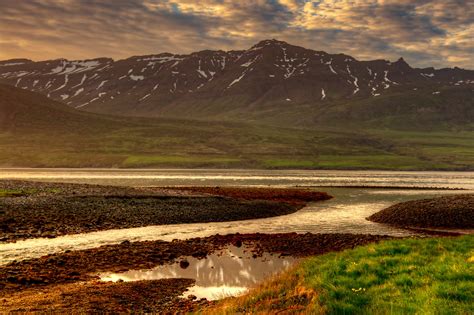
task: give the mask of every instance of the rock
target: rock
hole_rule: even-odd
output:
[[[196,251],[198,252],[194,252],[192,255],[192,257],[197,258],[203,258],[207,257],[207,253],[203,251]]]
[[[181,260],[179,264],[182,269],[185,269],[189,267],[190,263],[186,260]]]
[[[12,283],[16,283],[18,282],[18,278],[15,276],[9,276],[7,279],[7,281]]]
[[[367,220],[403,227],[432,228],[446,228],[469,229],[474,228],[474,194],[459,195],[447,196],[430,199],[415,200],[399,203],[378,212],[370,216]]]

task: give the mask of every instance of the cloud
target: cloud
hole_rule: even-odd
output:
[[[185,53],[206,49],[245,49],[263,39],[275,38],[306,47],[336,53],[347,53],[359,59],[396,59],[401,56],[414,66],[459,67],[473,68],[474,59],[474,2],[467,0],[320,0],[316,1],[300,0],[135,0],[34,0],[24,1],[0,0],[2,11],[0,18],[0,59],[25,57],[37,60],[57,58],[81,59],[105,56],[117,59],[131,56],[165,52]]]

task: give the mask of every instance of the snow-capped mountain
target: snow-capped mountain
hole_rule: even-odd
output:
[[[366,99],[376,99],[388,95],[422,90],[426,93],[435,96],[440,95],[446,87],[474,90],[474,71],[453,68],[436,70],[432,68],[418,69],[410,67],[401,57],[396,63],[384,60],[360,61],[345,54],[333,54],[307,49],[276,40],[265,40],[247,50],[239,51],[203,51],[185,55],[165,54],[138,56],[116,61],[106,58],[76,61],[62,59],[36,62],[24,59],[0,61],[0,82],[43,94],[81,110],[130,115],[179,115],[179,112],[194,106],[198,111],[209,112],[233,111],[236,107],[257,108],[274,104],[307,104],[324,105],[336,102]]]

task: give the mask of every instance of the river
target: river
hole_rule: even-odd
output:
[[[213,234],[244,233],[282,233],[286,232],[313,233],[350,233],[379,234],[397,236],[409,236],[413,232],[367,221],[366,217],[395,203],[410,200],[450,194],[469,193],[474,192],[474,172],[399,172],[377,171],[326,171],[216,170],[131,170],[63,169],[0,169],[0,179],[10,179],[116,185],[145,186],[199,185],[208,186],[239,186],[308,187],[327,192],[335,197],[328,201],[313,203],[293,214],[278,217],[243,221],[151,226],[136,228],[103,231],[63,236],[52,239],[31,239],[14,243],[0,244],[0,265],[11,261],[37,257],[47,254],[69,250],[86,249],[108,244],[115,244],[125,240],[136,241],[161,239],[166,240],[208,236]],[[467,190],[449,190],[454,188]],[[393,187],[386,190],[385,186]]]

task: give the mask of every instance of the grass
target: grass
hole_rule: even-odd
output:
[[[307,259],[294,269],[267,282],[244,297],[225,300],[214,309],[208,310],[209,313],[275,313],[279,311],[318,314],[470,314],[474,308],[474,235],[454,238],[409,239],[386,241],[336,253],[332,253]]]
[[[10,190],[0,189],[0,198],[5,197],[9,197],[24,196],[25,194],[26,193],[20,190]]]
[[[243,100],[229,100],[228,104],[207,104],[202,113],[207,121],[164,118],[113,117],[77,111],[35,93],[0,85],[0,167],[109,167],[136,168],[171,167],[194,168],[200,167],[233,168],[362,169],[406,170],[474,170],[474,126],[471,119],[472,95],[455,88],[434,97],[431,92],[394,95],[368,99],[342,100],[322,106],[307,104],[288,106],[287,102],[252,108],[241,113],[235,103]],[[219,117],[214,105],[230,106]],[[419,113],[419,106],[410,101],[414,96],[423,105],[424,113]],[[201,115],[178,111],[180,116],[205,118]],[[181,104],[183,110],[189,107],[185,104]]]
[[[160,166],[173,165],[173,166],[180,165],[188,166],[190,165],[203,166],[203,167],[207,165],[212,166],[219,166],[223,167],[232,166],[233,164],[237,165],[241,161],[235,158],[217,157],[195,156],[171,156],[149,155],[133,155],[127,157],[125,161],[123,161],[122,166],[131,168],[136,167],[156,166]]]
[[[325,128],[313,129],[299,129],[238,123],[185,121],[151,120],[138,126],[127,124],[118,127],[100,125],[96,131],[79,130],[56,133],[47,129],[33,132],[0,133],[0,167],[108,167],[131,168],[174,167],[194,168],[199,167],[233,168],[346,169],[427,170],[474,170],[474,132],[447,132],[428,133],[386,130],[341,130]]]
[[[173,167],[190,168],[205,167],[227,168],[366,169],[405,170],[474,170],[474,131],[465,125],[460,125],[459,130],[436,128],[425,130],[394,130],[392,125],[383,124],[377,129],[374,124],[363,125],[357,118],[350,123],[337,119],[333,126],[313,122],[303,124],[295,115],[300,116],[308,110],[316,110],[315,106],[306,106],[302,112],[294,108],[271,106],[263,110],[266,117],[270,109],[273,116],[280,112],[287,121],[273,125],[263,125],[262,117],[238,122],[223,119],[210,121],[158,118],[115,117],[75,111],[40,95],[6,87],[0,85],[0,116],[16,117],[5,124],[0,123],[0,167],[103,167],[136,168]],[[308,113],[305,118],[315,117]],[[385,101],[394,102],[390,97]]]

